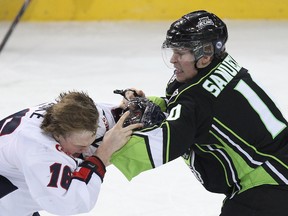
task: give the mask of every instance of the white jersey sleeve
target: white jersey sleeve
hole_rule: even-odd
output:
[[[43,119],[44,110],[41,106],[33,108],[26,109],[0,121],[0,191],[0,216],[12,215],[23,216],[31,215],[37,211],[44,210],[56,215],[65,215],[78,214],[90,211],[94,207],[97,200],[105,170],[104,165],[96,158],[90,160],[98,164],[99,170],[95,170],[83,165],[82,160],[71,157],[61,151],[61,146],[51,137],[41,131],[40,126]]]

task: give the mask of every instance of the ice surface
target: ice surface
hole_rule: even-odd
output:
[[[163,95],[166,84],[172,73],[162,60],[160,49],[170,22],[131,22],[127,22],[45,23],[26,23],[20,22],[0,55],[0,90],[1,96],[0,111],[0,118],[31,105],[38,104],[55,98],[60,92],[74,89],[86,91],[98,102],[119,103],[120,97],[112,93],[114,89],[119,88],[136,87],[144,90],[147,95]],[[186,216],[218,216],[224,196],[207,192],[194,177],[180,158],[172,162],[154,170],[143,173],[129,183],[116,168],[109,166],[97,204],[91,212],[82,216],[173,216],[177,215]],[[288,111],[287,91],[288,31],[288,21],[235,21],[227,20],[229,35],[227,50],[240,64],[249,69],[253,77],[261,83],[270,93],[286,116]],[[0,37],[3,37],[10,24],[3,21],[0,25]],[[42,211],[41,216],[52,216]]]

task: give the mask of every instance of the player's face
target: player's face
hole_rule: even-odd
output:
[[[76,131],[78,132],[73,132],[66,136],[65,137],[60,135],[58,138],[58,140],[64,152],[70,155],[73,155],[79,153],[85,153],[96,138],[96,134],[90,131]]]
[[[182,83],[186,82],[191,79],[198,74],[197,70],[195,67],[195,58],[191,51],[189,49],[185,49],[181,48],[183,49],[172,49],[173,51],[172,57],[170,59],[170,63],[172,63],[175,69],[174,73],[175,73],[177,81]]]

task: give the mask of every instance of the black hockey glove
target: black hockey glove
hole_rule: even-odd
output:
[[[124,127],[125,127],[131,124],[138,123],[143,123],[143,127],[146,128],[154,125],[158,125],[162,123],[162,122],[166,117],[162,111],[161,110],[159,106],[153,103],[146,98],[140,97],[136,97],[132,99],[128,102],[128,104],[127,108],[125,111],[129,110],[130,114],[124,123]]]
[[[125,127],[131,124],[138,123],[143,123],[143,128],[146,128],[154,125],[158,125],[161,124],[166,117],[164,113],[161,110],[159,106],[153,103],[146,98],[142,97],[139,97],[134,90],[126,89],[128,90],[115,90],[114,93],[119,94],[121,94],[128,102],[127,108],[122,112],[130,111],[130,114],[125,121],[123,125]],[[130,100],[125,97],[125,91],[129,90],[127,91],[133,91],[134,93],[135,98],[130,99]]]

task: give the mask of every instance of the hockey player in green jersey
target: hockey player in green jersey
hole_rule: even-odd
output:
[[[174,73],[167,85],[165,98],[157,98],[153,100],[161,106],[168,116],[161,124],[147,127],[135,132],[131,139],[120,151],[115,153],[111,161],[129,180],[145,170],[152,169],[182,156],[197,178],[208,191],[225,194],[226,198],[221,211],[221,216],[288,216],[288,135],[287,122],[275,104],[260,86],[252,79],[249,71],[241,66],[227,53],[225,46],[228,36],[227,28],[224,22],[214,14],[202,10],[189,13],[173,23],[167,32],[166,39],[163,44],[163,52],[174,69]]]

